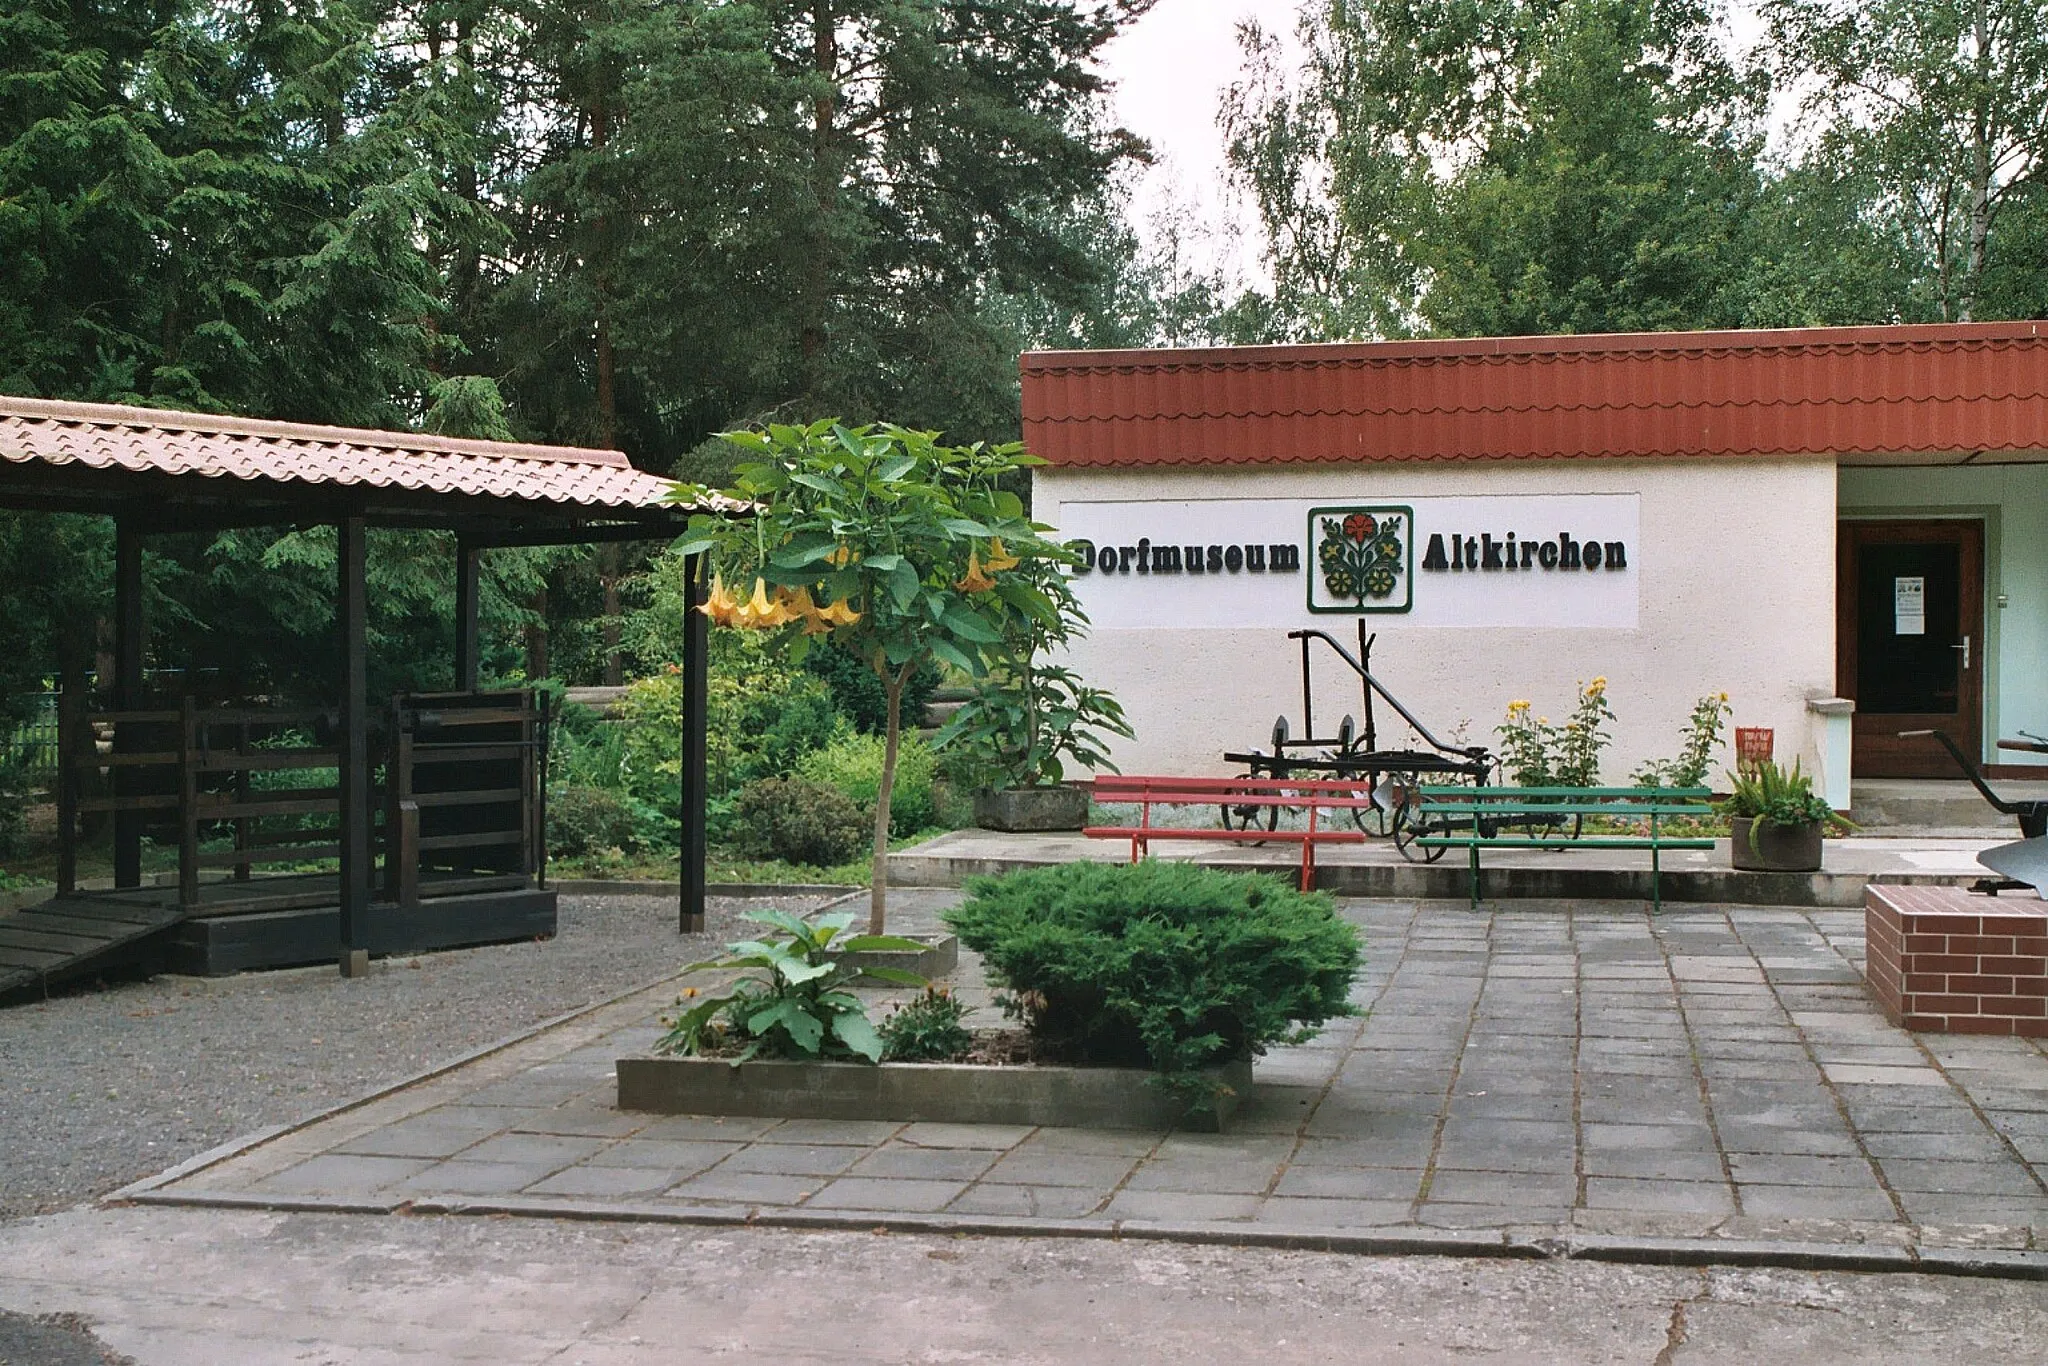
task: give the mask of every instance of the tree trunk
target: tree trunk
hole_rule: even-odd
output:
[[[623,684],[622,611],[619,586],[621,552],[617,543],[606,543],[599,550],[599,567],[603,598],[602,640],[605,650],[604,681],[607,686],[616,687]]]
[[[1976,0],[1974,7],[1974,70],[1976,85],[1972,103],[1970,212],[1967,249],[1957,320],[1967,322],[1974,320],[1974,309],[1985,266],[1991,211],[1991,109],[1989,31],[1987,0]]]
[[[906,682],[915,665],[914,661],[893,673],[882,670],[886,702],[885,751],[876,804],[871,884],[870,935],[886,934],[886,907],[887,865],[891,801],[899,748],[901,701]]]

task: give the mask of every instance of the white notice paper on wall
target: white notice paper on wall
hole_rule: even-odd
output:
[[[1925,634],[1925,581],[1923,576],[1901,576],[1895,578],[1894,595],[1895,636],[1921,636]]]

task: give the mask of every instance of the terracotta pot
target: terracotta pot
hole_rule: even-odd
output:
[[[1048,787],[1024,787],[995,790],[985,788],[977,791],[974,798],[975,824],[984,828],[1007,832],[1080,831],[1086,824],[1089,798],[1084,790],[1064,785]]]
[[[1731,864],[1737,870],[1804,872],[1818,871],[1822,868],[1823,836],[1822,823],[1817,821],[1798,825],[1764,824],[1756,828],[1753,841],[1751,818],[1731,818]]]

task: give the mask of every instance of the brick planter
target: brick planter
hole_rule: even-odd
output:
[[[1866,890],[1866,979],[1890,1022],[1915,1031],[2048,1038],[2048,904],[2037,897],[2006,895],[1995,898],[1948,887],[1873,885]]]

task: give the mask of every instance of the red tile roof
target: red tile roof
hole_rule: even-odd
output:
[[[2048,321],[1891,327],[1669,333],[1173,350],[1034,352],[1021,358],[1026,447],[1058,467],[1322,462],[1858,455],[2048,451]]]
[[[635,469],[619,451],[504,443],[411,433],[317,426],[129,407],[0,396],[0,475],[8,465],[76,465],[97,469],[242,481],[372,488],[548,504],[576,513],[626,512],[659,506],[673,481]]]

